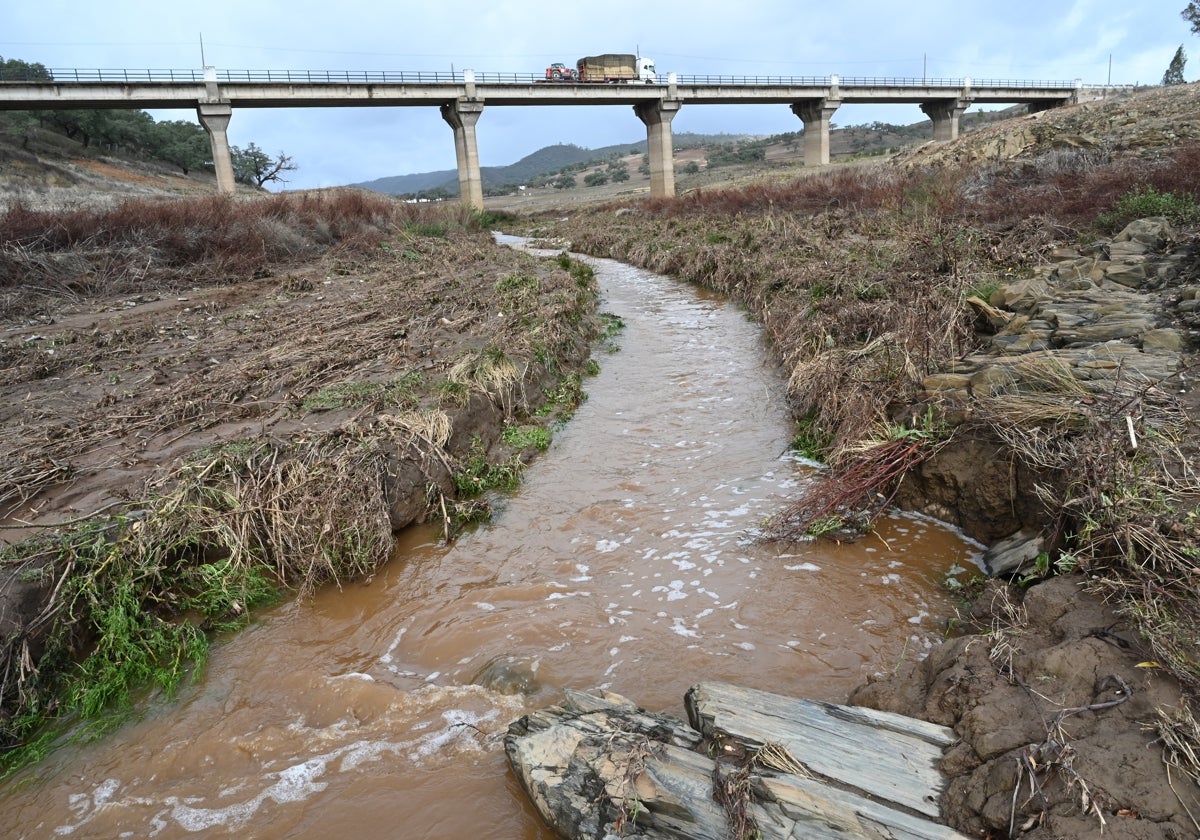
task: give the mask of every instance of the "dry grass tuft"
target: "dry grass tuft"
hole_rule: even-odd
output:
[[[895,429],[892,439],[860,443],[842,451],[837,462],[796,499],[770,519],[762,532],[767,539],[795,540],[807,537],[833,537],[839,539],[853,539],[870,530],[874,521],[891,502],[902,478],[908,471],[930,456],[944,441],[934,436],[914,430]]]
[[[1163,761],[1168,770],[1168,780],[1177,798],[1186,810],[1196,829],[1200,833],[1200,814],[1194,814],[1188,809],[1187,802],[1176,788],[1170,773],[1172,768],[1180,772],[1186,780],[1200,788],[1200,724],[1187,704],[1169,714],[1161,708],[1157,710],[1158,719],[1154,728],[1163,749]]]

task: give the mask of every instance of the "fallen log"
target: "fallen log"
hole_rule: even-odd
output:
[[[621,696],[607,693],[596,696],[568,690],[564,704],[529,714],[511,724],[504,743],[511,765],[538,812],[566,840],[595,840],[609,837],[717,840],[832,838],[839,840],[963,840],[965,836],[937,823],[936,797],[943,783],[934,763],[953,738],[950,730],[900,716],[852,707],[795,699],[721,683],[701,683],[690,689],[685,700],[692,725],[668,715],[647,712]]]

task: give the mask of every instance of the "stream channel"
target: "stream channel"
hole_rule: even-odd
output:
[[[433,526],[407,529],[390,560],[372,578],[282,604],[215,646],[205,672],[173,701],[152,700],[139,719],[89,745],[64,748],[0,786],[0,823],[6,836],[29,838],[209,837],[540,838],[554,837],[532,810],[503,756],[502,737],[508,723],[528,710],[555,703],[563,687],[615,690],[648,709],[681,715],[684,691],[700,679],[720,679],[787,694],[840,702],[867,676],[920,656],[938,639],[953,606],[942,584],[948,570],[976,563],[980,548],[939,523],[897,514],[883,518],[875,534],[854,543],[772,544],[754,540],[753,528],[795,496],[815,468],[786,454],[791,428],[781,372],[771,360],[761,329],[732,304],[695,287],[614,262],[581,257],[595,267],[603,294],[602,309],[625,320],[617,353],[596,352],[602,372],[584,382],[589,398],[531,467],[517,493],[498,501],[495,518],[446,546]],[[496,660],[514,665],[508,694],[473,683]]]

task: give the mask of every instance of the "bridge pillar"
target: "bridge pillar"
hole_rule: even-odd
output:
[[[650,191],[651,197],[675,197],[675,191],[673,161],[673,137],[670,123],[681,107],[682,101],[665,99],[639,103],[633,106],[635,113],[647,128],[647,143],[651,182]]]
[[[481,101],[457,100],[442,105],[440,110],[443,118],[453,129],[461,200],[465,207],[479,210],[483,209],[483,191],[475,127],[484,107]]]
[[[802,120],[804,128],[804,156],[803,161],[805,166],[821,166],[830,164],[830,140],[829,135],[831,118],[841,104],[840,98],[824,98],[816,100],[805,100],[792,103],[790,107],[793,113]]]
[[[945,100],[937,100],[921,103],[919,107],[933,121],[933,141],[938,142],[950,141],[957,139],[959,135],[960,118],[970,104],[969,100],[962,98]]]
[[[219,193],[234,193],[235,183],[230,143],[226,132],[231,119],[232,109],[230,103],[199,103],[197,110],[199,121],[209,135],[218,190]]]

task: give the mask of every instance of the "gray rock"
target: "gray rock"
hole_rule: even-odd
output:
[[[961,374],[944,373],[927,376],[922,380],[922,389],[926,391],[937,391],[960,390],[968,388],[971,381],[971,377]]]
[[[1179,353],[1184,349],[1187,343],[1185,335],[1179,330],[1171,328],[1161,328],[1148,331],[1142,337],[1142,346],[1145,351],[1161,350]]]
[[[999,365],[992,365],[983,368],[970,377],[971,387],[976,394],[985,394],[989,395],[1006,392],[1017,379],[1013,372],[1005,366]]]
[[[1114,242],[1108,247],[1110,258],[1114,258],[1143,255],[1148,251],[1148,247],[1143,243],[1133,240],[1125,242]]]
[[[994,576],[1018,573],[1023,567],[1034,562],[1038,556],[1046,550],[1045,536],[1027,529],[1023,529],[991,545],[984,555],[982,561],[987,574]]]
[[[1103,272],[1104,278],[1128,288],[1140,288],[1145,285],[1148,276],[1145,262],[1140,260],[1136,262],[1111,263]]]
[[[1169,221],[1164,217],[1152,217],[1134,221],[1130,223],[1119,233],[1113,238],[1113,242],[1120,242],[1137,241],[1153,249],[1161,248],[1171,236],[1173,232]]]
[[[533,695],[539,690],[540,684],[536,677],[537,659],[504,654],[491,659],[473,678],[472,683],[506,695]]]

